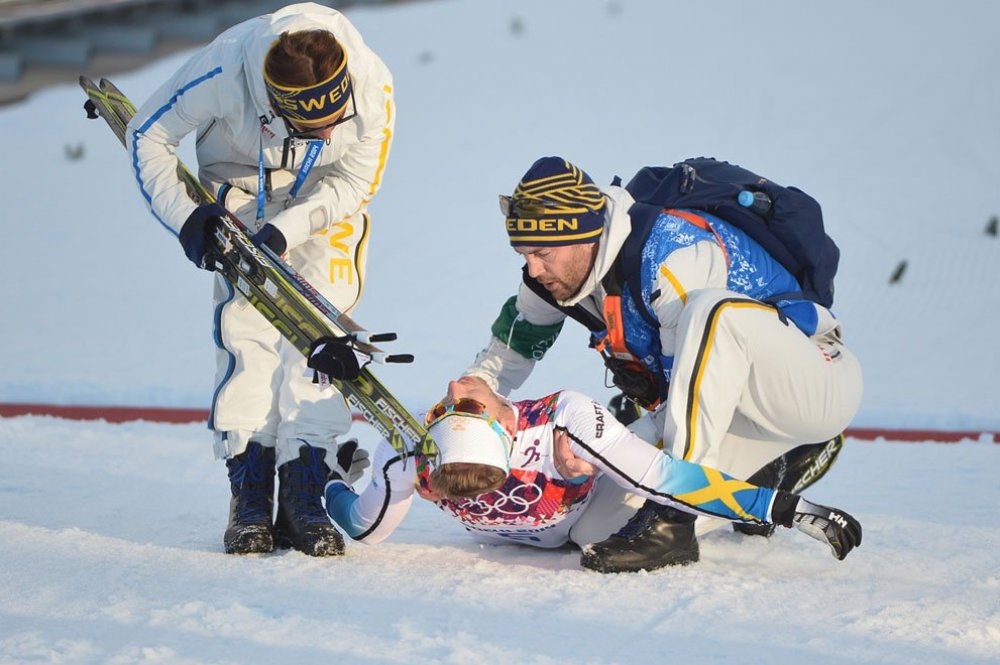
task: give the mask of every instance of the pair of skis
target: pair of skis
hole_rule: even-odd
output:
[[[307,357],[313,343],[322,337],[349,337],[354,350],[362,359],[377,362],[411,362],[412,356],[386,354],[374,344],[395,339],[395,333],[372,334],[334,306],[300,275],[266,246],[259,248],[251,243],[245,225],[229,212],[217,227],[213,238],[216,270],[256,308],[286,339]],[[367,368],[363,367],[358,378],[348,381],[331,378],[331,384],[343,394],[352,408],[358,411],[402,455],[414,450],[430,455],[437,451],[424,427]],[[131,101],[111,82],[103,79],[97,84],[85,77],[80,77],[80,84],[89,99],[84,106],[90,118],[103,118],[124,147],[128,123],[137,111]],[[177,174],[192,199],[198,205],[215,202],[214,198],[180,161]]]

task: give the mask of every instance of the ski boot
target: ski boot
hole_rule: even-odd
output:
[[[798,446],[763,467],[748,478],[747,482],[760,486],[784,490],[788,492],[798,494],[821,478],[834,464],[844,443],[844,434],[842,433],[826,442]],[[776,526],[772,524],[733,523],[734,531],[748,535],[758,535],[769,537],[774,533]]]
[[[275,448],[266,448],[255,442],[250,442],[244,452],[226,461],[232,494],[228,523],[224,535],[224,547],[228,554],[270,553],[275,548],[272,527],[275,463]]]
[[[699,548],[694,529],[695,515],[647,500],[624,527],[604,541],[584,547],[581,562],[582,567],[604,573],[648,571],[674,565],[683,565],[699,561]]]
[[[332,556],[344,554],[345,549],[344,540],[330,521],[321,501],[330,470],[325,461],[326,449],[305,445],[300,447],[299,458],[281,465],[278,470],[279,483],[277,516],[275,523],[276,546],[283,548],[293,548],[311,556]]]

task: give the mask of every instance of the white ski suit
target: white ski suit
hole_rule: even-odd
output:
[[[195,131],[200,180],[226,208],[236,214],[253,233],[267,221],[281,231],[287,242],[286,260],[341,311],[349,312],[359,300],[363,284],[370,220],[365,209],[381,183],[392,140],[395,118],[391,75],[384,63],[366,46],[357,30],[338,11],[312,3],[292,5],[233,26],[191,57],[138,111],[127,132],[131,166],[140,190],[156,219],[175,236],[196,206],[177,177],[176,147],[183,137]],[[214,337],[217,347],[216,383],[209,425],[216,434],[215,456],[226,459],[241,453],[251,439],[276,448],[278,465],[295,457],[303,440],[314,446],[329,447],[350,428],[351,414],[342,396],[333,389],[320,392],[305,373],[305,360],[255,309],[220,276],[215,277]],[[330,31],[344,48],[353,85],[353,117],[335,128],[328,143],[317,142],[319,154],[294,197],[290,194],[311,141],[289,138],[285,123],[271,109],[264,86],[263,64],[266,53],[281,33],[318,29]],[[263,181],[266,194],[258,204],[259,181]]]

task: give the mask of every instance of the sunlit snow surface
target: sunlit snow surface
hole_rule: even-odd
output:
[[[427,407],[488,339],[489,325],[518,282],[520,261],[507,246],[496,201],[539,155],[563,154],[603,183],[648,165],[702,154],[728,159],[817,196],[843,255],[835,310],[865,368],[866,394],[856,425],[998,430],[1000,425],[998,330],[1000,240],[983,233],[990,216],[1000,213],[999,5],[992,3],[769,3],[551,0],[544,2],[421,2],[348,12],[394,73],[399,122],[385,182],[371,209],[374,221],[364,299],[354,316],[373,329],[399,332],[393,351],[417,355],[415,364],[375,370],[416,412]],[[229,490],[204,426],[86,424],[42,418],[0,419],[0,663],[536,662],[963,663],[1000,662],[1000,487],[1000,446],[983,441],[948,445],[850,441],[833,471],[809,496],[854,513],[865,525],[864,545],[842,563],[800,532],[782,530],[772,540],[738,537],[725,529],[703,538],[701,563],[684,569],[609,578],[581,571],[577,553],[476,546],[452,521],[421,503],[391,540],[377,547],[351,545],[344,559],[318,561],[293,552],[238,558],[221,553]],[[188,265],[177,243],[145,212],[122,151],[102,123],[85,121],[80,90],[62,85],[0,111],[5,141],[2,226],[5,245],[0,401],[207,407],[212,388],[211,278]],[[602,369],[578,326],[571,325],[519,395],[531,397],[569,386],[606,400]],[[184,60],[177,56],[139,71],[110,77],[139,102]],[[71,162],[65,149],[83,144],[84,158]],[[908,265],[899,284],[888,279],[903,259]],[[375,444],[373,431],[357,427],[366,447]]]

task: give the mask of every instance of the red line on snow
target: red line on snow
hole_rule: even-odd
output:
[[[141,420],[169,423],[189,423],[207,420],[208,411],[204,409],[191,409],[160,407],[124,407],[102,406],[67,406],[47,404],[3,403],[0,407],[0,417],[8,417],[28,415],[51,416],[75,420],[103,420],[113,423],[117,423]]]
[[[159,407],[69,406],[46,404],[8,403],[0,403],[0,417],[10,417],[30,415],[41,416],[51,416],[75,420],[102,420],[112,423],[119,423],[135,421],[145,421],[167,423],[192,423],[208,421],[208,409]],[[363,421],[361,414],[353,414],[353,421]]]
[[[1000,444],[1000,432],[933,430],[926,429],[918,430],[870,428],[848,428],[845,433],[849,437],[864,440],[872,441],[880,438],[891,441],[914,442],[958,443],[964,440],[978,440],[984,436],[992,439],[993,443]]]
[[[173,423],[185,423],[206,422],[209,410],[161,407],[67,406],[47,404],[0,403],[0,417],[11,417],[29,415],[57,417],[76,420],[102,420],[112,423],[118,423],[143,420],[152,422]],[[928,429],[916,430],[880,428],[850,428],[845,432],[848,437],[870,441],[882,438],[889,441],[955,443],[965,440],[978,440],[984,436],[991,437],[993,442],[1000,444],[1000,432],[932,430]],[[355,412],[352,419],[356,422],[364,422],[364,418]]]

